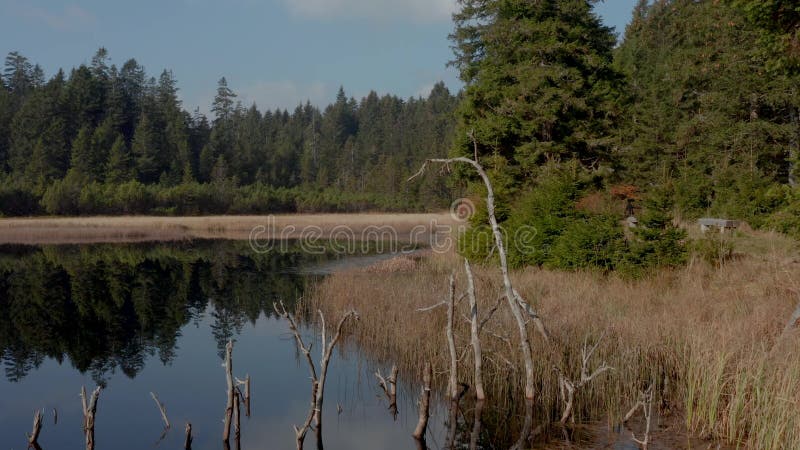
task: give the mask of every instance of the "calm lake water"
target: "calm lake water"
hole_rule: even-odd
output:
[[[257,255],[246,243],[199,241],[191,243],[66,246],[0,246],[0,351],[3,373],[0,382],[0,449],[25,449],[35,409],[45,408],[45,421],[39,442],[44,450],[82,448],[80,388],[102,385],[96,422],[97,449],[182,448],[184,422],[192,422],[195,449],[221,449],[222,421],[226,400],[222,350],[228,339],[235,339],[234,373],[242,379],[248,373],[252,379],[252,417],[242,419],[242,447],[246,449],[294,449],[293,424],[301,424],[308,410],[310,389],[306,361],[299,359],[286,323],[274,317],[272,302],[283,299],[290,309],[309,284],[335,267],[368,264],[381,256],[337,258],[327,255],[309,255],[294,249]],[[413,449],[411,433],[416,422],[416,390],[400,383],[399,417],[394,421],[372,375],[377,367],[357,350],[346,346],[334,355],[326,388],[324,441],[328,449]],[[153,391],[165,405],[173,429],[159,442],[164,424],[149,392]],[[442,424],[432,419],[430,440],[443,440]],[[313,447],[313,432],[308,435],[306,447]],[[58,423],[54,424],[53,409],[58,411]],[[310,330],[304,330],[307,339],[313,339]]]
[[[234,374],[240,378],[252,376],[252,416],[242,420],[241,449],[294,449],[293,425],[302,423],[309,409],[310,384],[305,360],[299,357],[287,324],[274,316],[273,302],[283,300],[291,311],[297,299],[320,278],[343,268],[368,265],[394,255],[369,253],[343,257],[330,254],[310,254],[290,245],[265,253],[254,252],[246,242],[198,241],[161,244],[111,244],[55,246],[0,246],[0,450],[26,448],[34,411],[43,408],[45,421],[39,443],[44,450],[83,448],[80,389],[103,385],[96,420],[97,449],[183,449],[184,423],[193,423],[194,449],[221,449],[222,421],[226,403],[226,380],[221,358],[227,340],[234,339]],[[411,433],[416,423],[419,386],[409,385],[409,377],[401,373],[398,388],[399,416],[394,420],[373,375],[377,368],[386,375],[390,368],[377,366],[365,353],[344,342],[333,356],[326,386],[323,435],[326,448],[347,450],[416,449]],[[535,448],[582,448],[637,449],[629,430],[598,424],[577,427],[566,440],[557,433]],[[456,448],[468,448],[473,428],[473,406],[467,398],[455,420],[449,418],[447,405],[434,401],[427,442],[430,449],[445,448],[450,424],[455,424]],[[517,438],[520,419],[514,412],[486,405],[477,449],[508,448]],[[710,443],[688,439],[684,433],[667,424],[658,426],[652,449],[705,448]],[[173,428],[162,439],[163,421],[149,392],[155,392],[166,407]],[[311,329],[303,329],[305,342],[315,340],[314,358],[318,360],[319,344]],[[308,434],[305,448],[314,448],[313,431]]]

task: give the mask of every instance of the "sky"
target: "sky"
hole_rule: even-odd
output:
[[[444,81],[453,92],[461,87],[456,71],[445,66],[452,57],[448,35],[452,30],[451,14],[457,9],[455,0],[68,0],[0,0],[0,53],[17,51],[43,67],[48,78],[60,68],[68,69],[89,61],[101,45],[109,51],[111,62],[119,66],[133,57],[154,77],[166,69],[172,70],[178,82],[179,94],[186,109],[208,112],[220,77],[225,76],[229,85],[246,107],[255,102],[261,109],[292,109],[299,103],[308,100],[323,107],[333,100],[341,85],[349,96],[360,98],[374,90],[381,94],[393,94],[403,97],[426,96],[437,81]],[[605,23],[623,34],[636,0],[605,0],[595,8]]]

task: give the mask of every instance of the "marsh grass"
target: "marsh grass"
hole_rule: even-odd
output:
[[[572,377],[579,377],[581,347],[605,335],[593,359],[592,368],[604,361],[616,369],[599,377],[575,397],[576,421],[606,420],[615,424],[635,402],[639,391],[653,384],[660,415],[682,419],[693,436],[723,440],[738,447],[765,449],[800,448],[800,332],[780,337],[784,326],[799,299],[800,266],[793,248],[767,234],[748,237],[750,247],[761,249],[728,261],[719,268],[696,257],[685,269],[657,273],[638,281],[586,272],[557,272],[531,268],[513,273],[515,285],[526,298],[535,303],[554,337],[553,352],[532,332],[537,384],[537,420],[544,423],[558,420],[561,409],[555,365]],[[352,329],[350,339],[380,361],[399,364],[402,376],[416,378],[426,360],[433,361],[437,386],[444,389],[448,360],[444,333],[445,311],[416,312],[445,298],[449,272],[456,271],[460,292],[466,287],[460,259],[452,255],[431,255],[414,265],[400,264],[395,272],[354,270],[327,277],[314,289],[309,302],[327,312],[356,308],[362,317],[360,326]],[[482,336],[484,348],[484,378],[488,399],[496,407],[519,413],[525,374],[514,343],[513,322],[507,309],[500,308]],[[497,268],[477,266],[475,272],[480,307],[484,312],[494,304],[501,290]],[[457,346],[464,352],[459,365],[459,380],[471,384],[471,352],[467,350],[469,334],[467,321],[459,320],[456,329]],[[458,317],[466,312],[466,302],[460,303]]]

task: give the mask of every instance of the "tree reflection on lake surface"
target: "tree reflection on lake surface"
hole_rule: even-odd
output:
[[[235,369],[238,376],[250,375],[253,381],[253,416],[242,420],[242,448],[293,448],[292,424],[301,423],[308,409],[308,373],[298,356],[285,323],[274,317],[273,302],[282,299],[290,308],[325,265],[342,264],[331,255],[310,255],[294,248],[260,254],[252,251],[246,242],[200,241],[166,244],[145,244],[58,246],[0,246],[0,347],[4,376],[0,383],[0,448],[23,448],[35,409],[45,408],[45,422],[39,442],[44,449],[79,448],[83,441],[81,429],[80,386],[104,385],[98,408],[96,438],[99,448],[136,449],[153,447],[162,432],[161,416],[149,393],[153,390],[165,405],[173,427],[159,447],[182,448],[184,422],[192,421],[195,449],[220,448],[225,399],[225,375],[220,362],[227,339],[236,340]],[[415,411],[413,395],[404,396],[399,421],[394,423],[376,389],[371,372],[375,367],[350,345],[334,355],[328,381],[325,443],[330,448],[410,448]],[[58,424],[53,421],[53,409],[58,411]],[[314,338],[309,330],[303,330],[309,340]]]

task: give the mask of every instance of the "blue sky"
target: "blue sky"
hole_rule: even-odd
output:
[[[341,84],[351,96],[360,97],[372,90],[406,97],[426,94],[436,81],[443,80],[454,91],[460,87],[456,71],[444,67],[452,55],[447,37],[452,28],[450,16],[455,9],[455,0],[146,0],[128,1],[106,0],[0,0],[0,52],[19,51],[33,61],[40,63],[49,77],[60,67],[67,69],[89,61],[99,46],[109,49],[111,62],[119,65],[133,57],[155,77],[165,68],[172,70],[179,82],[180,94],[186,108],[207,112],[219,78],[224,76],[246,106],[256,101],[260,108],[291,108],[308,98],[313,104],[324,105],[332,100]],[[604,21],[622,34],[636,0],[606,0],[596,8]]]

